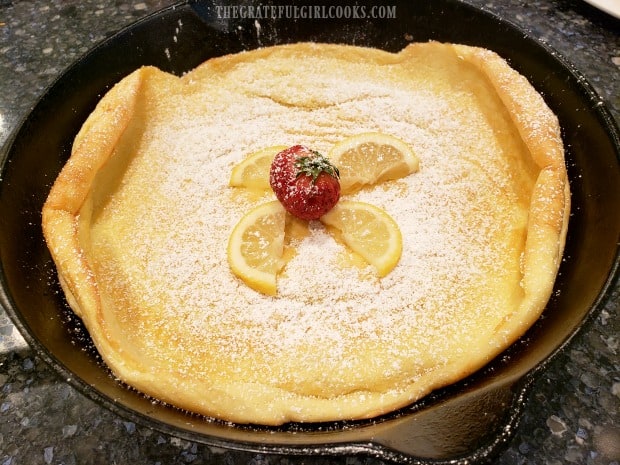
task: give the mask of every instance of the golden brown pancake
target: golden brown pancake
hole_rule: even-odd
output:
[[[431,42],[408,45],[400,54],[360,47],[304,43],[265,48],[212,59],[180,78],[146,66],[127,76],[103,97],[76,137],[71,156],[55,183],[43,210],[43,230],[69,304],[85,324],[106,364],[119,379],[149,396],[196,413],[233,422],[275,425],[291,421],[313,422],[374,417],[406,405],[481,368],[523,334],[541,314],[551,294],[563,250],[569,212],[569,190],[558,121],[529,82],[492,51],[466,46]],[[273,198],[273,194],[245,195],[227,185],[231,169],[251,152],[269,146],[303,144],[325,153],[343,138],[370,130],[391,134],[410,144],[420,160],[420,172],[345,197],[378,205],[397,221],[403,237],[403,253],[394,271],[381,279],[347,259],[347,251],[317,222],[309,223],[310,234],[297,240],[294,256],[278,278],[277,297],[256,293],[229,271],[225,247],[234,224],[251,208]]]

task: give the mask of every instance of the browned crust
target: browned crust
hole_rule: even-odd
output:
[[[551,294],[563,254],[570,210],[570,193],[559,123],[556,116],[545,103],[543,98],[531,85],[526,78],[511,68],[503,59],[493,52],[484,49],[455,45],[455,49],[460,56],[481,70],[488,78],[509,112],[536,165],[541,169],[531,196],[526,243],[522,261],[522,286],[525,296],[516,315],[507,315],[504,327],[497,327],[497,344],[503,346],[514,341],[538,319]]]
[[[76,314],[83,319],[96,343],[107,345],[107,338],[100,337],[98,322],[101,322],[101,304],[95,276],[91,273],[91,267],[83,251],[79,230],[79,214],[99,170],[111,158],[115,147],[134,115],[134,108],[139,98],[144,76],[144,70],[138,70],[124,79],[111,89],[99,103],[84,124],[75,139],[70,157],[54,184],[42,209],[42,224],[44,236],[57,269],[60,283],[65,293],[69,304]]]

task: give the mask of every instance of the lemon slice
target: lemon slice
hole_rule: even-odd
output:
[[[417,171],[419,167],[419,160],[409,145],[403,141],[391,135],[375,132],[368,132],[349,137],[334,145],[327,156],[340,171],[341,192],[346,193],[353,192],[366,185],[373,185],[387,180],[398,179]]]
[[[243,216],[234,228],[229,238],[227,253],[229,265],[233,273],[253,289],[268,295],[276,295],[276,280],[277,274],[284,264],[283,257],[286,213],[279,201],[273,201],[258,206]]]
[[[402,237],[399,227],[392,217],[382,209],[367,203],[341,200],[334,208],[320,218],[323,223],[338,230],[343,241],[349,248],[361,256],[375,268],[379,277],[385,277],[397,264],[402,254]]]
[[[282,145],[263,148],[251,154],[241,162],[233,167],[229,182],[229,186],[234,187],[244,187],[252,189],[269,189],[269,173],[271,164],[275,155],[289,147]]]

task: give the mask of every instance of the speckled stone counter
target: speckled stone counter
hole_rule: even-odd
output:
[[[4,312],[0,309],[0,465],[73,464],[203,464],[207,463],[290,464],[340,464],[377,463],[375,459],[353,457],[319,458],[268,456],[243,452],[215,450],[140,426],[116,415],[83,396],[58,376],[29,348]],[[552,362],[533,385],[523,417],[511,441],[496,463],[502,464],[620,464],[620,349],[619,328],[620,289],[617,284],[611,297],[590,322]],[[98,42],[124,26],[173,2],[165,0],[126,1],[86,0],[0,0],[0,144],[4,143],[44,90],[64,69]],[[558,50],[582,72],[607,104],[616,120],[620,120],[620,21],[579,0],[487,1],[473,0],[469,3],[482,6],[509,19]]]

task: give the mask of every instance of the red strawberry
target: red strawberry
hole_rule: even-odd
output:
[[[270,175],[270,184],[278,199],[289,213],[304,220],[314,220],[319,218],[330,210],[339,200],[340,194],[339,171],[329,160],[318,152],[301,145],[296,145],[278,153],[271,164]]]

